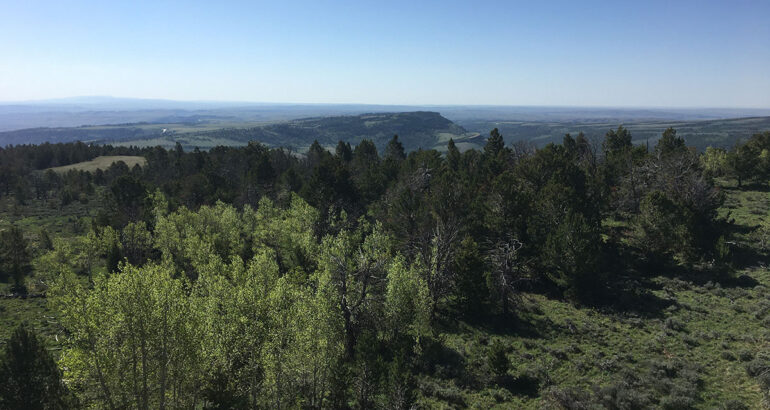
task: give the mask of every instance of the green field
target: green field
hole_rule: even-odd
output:
[[[139,156],[99,156],[92,160],[64,166],[49,168],[58,173],[64,173],[73,170],[93,172],[98,169],[105,170],[115,163],[122,161],[130,168],[136,165],[142,166],[146,165],[146,158]]]

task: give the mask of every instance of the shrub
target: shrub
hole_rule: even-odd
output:
[[[682,339],[684,342],[685,343],[690,346],[696,346],[700,343],[696,340],[696,338],[690,335],[685,335]]]
[[[489,365],[495,375],[499,377],[507,374],[510,364],[509,360],[506,353],[506,348],[502,342],[497,338],[492,344],[488,352],[488,359]]]
[[[750,361],[754,358],[754,354],[752,351],[744,349],[745,350],[741,350],[738,354],[739,359],[744,362],[746,362]]]
[[[728,351],[724,351],[721,355],[722,358],[729,361],[734,361],[737,359],[735,355],[732,352]]]
[[[596,400],[605,408],[610,409],[636,409],[649,408],[651,403],[649,394],[636,387],[623,382],[618,382],[602,388],[595,391]]]
[[[664,397],[660,402],[660,407],[667,410],[679,410],[692,408],[696,402],[693,398],[686,396],[669,395]]]
[[[738,400],[732,399],[726,401],[718,408],[721,410],[748,410],[749,408],[747,405],[742,402]]]
[[[548,408],[559,408],[567,410],[580,410],[589,408],[591,401],[590,395],[587,391],[579,390],[573,387],[571,388],[562,388],[554,386],[547,390],[544,395],[546,402],[550,404]]]
[[[746,365],[746,369],[749,376],[753,377],[757,377],[770,372],[770,363],[764,360],[760,359],[755,359],[750,362]]]
[[[677,331],[683,331],[685,328],[685,326],[682,322],[675,318],[671,317],[670,317],[665,320],[664,325],[665,328],[670,330]]]

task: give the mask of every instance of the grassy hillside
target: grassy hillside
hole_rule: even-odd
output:
[[[445,142],[450,138],[458,140],[473,139],[477,134],[470,134],[460,127],[435,112],[408,112],[406,113],[371,114],[353,116],[346,116],[315,118],[279,123],[243,130],[224,130],[207,132],[202,135],[215,138],[220,137],[234,138],[240,140],[255,140],[274,146],[286,145],[299,148],[308,146],[316,139],[323,145],[334,147],[339,140],[355,144],[363,138],[372,139],[379,148],[384,148],[390,138],[397,134],[407,150],[422,148],[428,149]]]
[[[79,170],[93,172],[99,169],[105,170],[115,163],[122,161],[130,168],[136,165],[144,166],[146,163],[146,158],[139,156],[98,156],[92,160],[64,166],[50,168],[50,170],[61,173],[67,172],[71,170]]]
[[[6,229],[13,224],[21,228],[25,233],[25,238],[30,244],[33,257],[46,252],[41,247],[41,233],[44,229],[52,238],[60,238],[68,241],[76,236],[85,234],[89,229],[92,219],[97,213],[103,196],[97,189],[97,193],[87,198],[88,202],[74,201],[62,207],[57,201],[38,199],[29,199],[24,206],[17,204],[13,197],[7,196],[0,198],[0,230]],[[5,294],[9,293],[10,283],[0,281],[0,347],[2,347],[17,325],[23,322],[29,323],[36,331],[47,339],[48,346],[57,353],[64,339],[57,319],[44,298],[3,298]]]
[[[443,360],[433,375],[420,378],[421,402],[429,408],[589,408],[579,406],[600,402],[607,408],[647,408],[659,398],[665,408],[765,408],[769,405],[757,381],[747,370],[766,357],[770,344],[770,274],[766,266],[769,256],[758,248],[752,233],[770,214],[769,194],[764,190],[739,190],[728,185],[724,187],[728,199],[721,213],[731,215],[735,221],[732,237],[736,274],[705,270],[694,272],[668,266],[652,276],[640,276],[640,272],[617,272],[623,284],[616,291],[623,306],[580,307],[539,294],[524,294],[518,308],[518,322],[477,327],[464,324],[445,328],[441,336],[446,347],[434,353]],[[512,365],[506,376],[496,381],[497,388],[482,387],[489,384],[490,351],[494,343],[501,343]]]
[[[41,128],[11,131],[0,133],[1,145],[47,141],[58,142],[78,140],[126,146],[157,146],[172,147],[179,141],[187,150],[195,147],[206,149],[219,145],[236,146],[245,145],[250,141],[257,141],[274,147],[288,147],[301,151],[317,140],[324,146],[334,147],[340,139],[355,144],[364,138],[371,138],[379,148],[383,148],[394,134],[398,135],[407,150],[436,148],[443,147],[451,137],[469,147],[480,147],[484,140],[476,133],[470,133],[435,112],[406,112],[402,113],[382,113],[346,116],[319,117],[287,121],[264,123],[229,121],[214,121],[210,118],[166,118],[170,123],[148,123],[68,128]]]
[[[437,148],[445,145],[450,138],[468,143],[475,147],[480,147],[484,140],[476,133],[470,133],[435,112],[408,112],[313,118],[265,124],[251,127],[233,127],[210,130],[197,130],[173,128],[160,138],[122,141],[117,145],[132,145],[147,146],[152,145],[173,146],[177,141],[186,147],[194,147],[207,148],[218,145],[244,145],[249,141],[257,141],[275,147],[289,147],[302,152],[316,140],[323,145],[333,149],[340,140],[356,144],[362,139],[367,138],[372,139],[379,148],[383,149],[392,136],[397,134],[407,150]]]

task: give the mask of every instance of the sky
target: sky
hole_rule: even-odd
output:
[[[174,100],[327,103],[588,106],[619,107],[711,107],[770,108],[770,1],[624,1],[483,1],[403,1],[399,0],[311,1],[134,1],[0,0],[0,101],[20,101],[93,95]]]

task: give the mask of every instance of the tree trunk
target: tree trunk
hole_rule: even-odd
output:
[[[168,351],[167,338],[168,334],[167,315],[167,307],[165,307],[163,315],[163,334],[161,344],[162,348],[161,357],[160,385],[159,410],[165,410],[165,402],[167,378]]]

